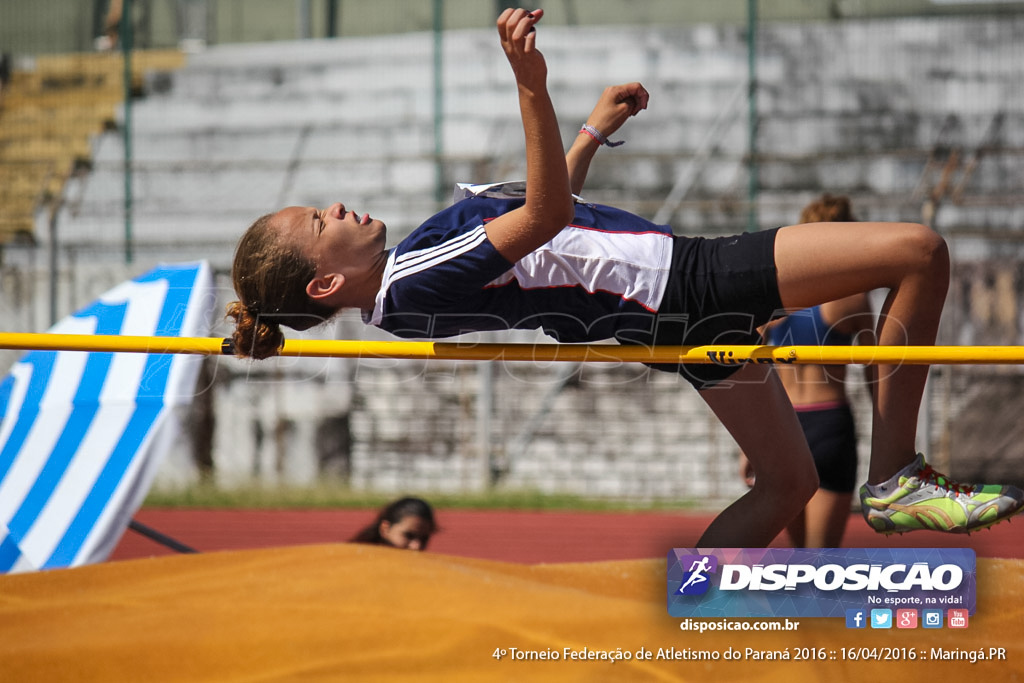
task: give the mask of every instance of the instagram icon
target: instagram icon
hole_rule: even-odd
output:
[[[943,628],[943,611],[940,609],[926,609],[922,611],[922,624],[923,628]]]

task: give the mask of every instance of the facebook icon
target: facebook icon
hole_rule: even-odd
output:
[[[859,629],[866,628],[867,622],[866,610],[862,609],[846,609],[846,627]]]

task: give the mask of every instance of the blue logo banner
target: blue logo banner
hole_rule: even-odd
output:
[[[945,610],[959,608],[974,614],[976,602],[976,556],[972,549],[949,548],[829,549],[794,549],[788,548],[744,549],[740,548],[700,549],[677,548],[668,553],[667,572],[667,609],[672,617],[837,617],[855,621],[854,629],[867,624],[872,610],[924,609]]]

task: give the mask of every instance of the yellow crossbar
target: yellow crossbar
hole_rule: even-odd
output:
[[[905,364],[928,365],[959,364],[1024,364],[1024,346],[802,346],[724,345],[644,347],[612,344],[556,344],[389,341],[330,340],[287,340],[280,355],[291,357],[319,357],[525,361],[699,363],[736,364],[750,362],[781,364],[807,363],[816,364]],[[86,351],[144,353],[177,353],[207,355],[232,354],[227,340],[219,338],[98,335],[69,335],[45,333],[0,333],[0,349]]]

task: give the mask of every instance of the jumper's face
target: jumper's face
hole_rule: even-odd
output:
[[[377,256],[384,250],[386,239],[386,226],[382,221],[370,218],[368,214],[359,215],[352,211],[346,211],[344,204],[336,203],[323,210],[312,207],[289,207],[278,212],[275,218],[281,234],[294,243],[318,265],[318,271],[343,273],[352,268],[361,269],[374,262]]]
[[[425,550],[429,541],[432,531],[431,524],[423,518],[413,515],[408,515],[393,524],[383,520],[380,525],[380,534],[389,544],[397,548],[413,550]]]

